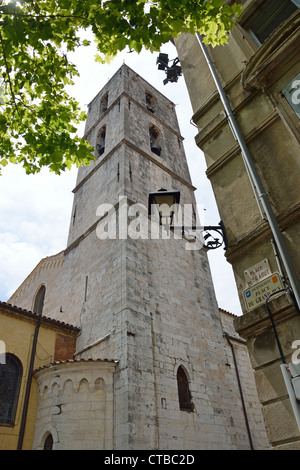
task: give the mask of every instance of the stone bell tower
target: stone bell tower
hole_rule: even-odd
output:
[[[90,448],[126,450],[143,449],[234,449],[265,448],[266,442],[257,396],[250,379],[250,364],[243,370],[247,395],[244,400],[249,409],[246,417],[243,410],[233,357],[230,352],[215,295],[206,252],[192,237],[164,231],[149,222],[148,211],[149,194],[161,189],[180,192],[180,205],[191,208],[187,224],[195,223],[195,198],[174,106],[169,100],[124,64],[90,103],[85,135],[95,150],[95,160],[90,166],[79,168],[76,184],[67,247],[58,257],[43,260],[14,295],[12,301],[29,310],[39,285],[44,284],[46,288],[43,314],[80,328],[74,356],[75,362],[55,364],[36,373],[40,394],[35,441],[37,449],[42,446],[41,437],[51,432],[56,446],[62,449]],[[45,390],[57,390],[51,394],[44,398]]]
[[[149,219],[144,209],[148,207],[149,193],[162,189],[179,191],[182,204],[195,204],[195,199],[174,106],[170,101],[124,64],[90,104],[84,137],[94,146],[96,160],[91,166],[80,168],[74,194],[74,201],[62,280],[63,289],[62,302],[65,321],[80,326],[82,331],[77,344],[76,358],[113,358],[119,361],[114,381],[115,400],[114,417],[114,444],[116,449],[141,449],[248,448],[245,426],[240,407],[235,407],[238,393],[232,373],[225,364],[226,360],[225,341],[205,250],[193,249],[186,239],[151,237],[148,229],[137,224],[137,206],[144,222]]]

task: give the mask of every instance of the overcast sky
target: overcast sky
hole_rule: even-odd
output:
[[[58,253],[66,247],[73,197],[72,190],[75,186],[77,172],[76,168],[61,175],[53,175],[46,169],[35,175],[26,175],[23,169],[15,165],[9,165],[2,170],[0,182],[0,300],[6,301],[42,258]],[[200,218],[202,225],[217,225],[220,220],[210,184],[205,174],[206,167],[203,155],[196,145],[194,140],[197,130],[190,122],[193,114],[183,76],[175,83],[162,84],[165,76],[163,71],[158,71],[156,64],[157,53],[153,55],[145,51],[139,54],[122,52],[110,65],[102,65],[94,61],[95,50],[92,45],[79,51],[71,57],[81,74],[75,81],[75,86],[68,90],[77,100],[83,109],[87,111],[87,105],[124,62],[168,98],[175,103],[177,115],[184,144],[193,184],[197,187],[196,198],[200,208]],[[209,252],[209,258],[219,307],[238,315],[242,313],[231,267],[225,260],[223,247]],[[170,59],[176,58],[176,49],[171,43],[162,47],[161,52],[168,53]],[[77,130],[79,135],[83,135],[83,126]]]

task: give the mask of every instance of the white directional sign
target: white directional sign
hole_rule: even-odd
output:
[[[267,259],[263,259],[263,260],[244,271],[245,279],[249,287],[252,285],[257,283],[269,276],[272,272],[270,268],[269,263]]]
[[[263,280],[252,286],[246,289],[243,293],[243,295],[248,312],[249,311],[265,303],[266,300],[269,295],[283,288],[283,285],[279,273],[274,273],[269,276]]]

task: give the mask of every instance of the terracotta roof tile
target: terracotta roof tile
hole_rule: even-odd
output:
[[[67,323],[48,317],[33,312],[13,305],[2,301],[0,301],[0,307],[2,307],[9,310],[26,316],[31,318],[38,319],[42,318],[42,322],[50,323],[69,329],[80,332],[80,328],[77,327]]]
[[[110,359],[103,359],[97,358],[99,359],[86,358],[82,358],[84,359],[71,359],[59,361],[55,361],[48,364],[40,367],[32,372],[35,373],[41,370],[52,367],[58,365],[87,362],[106,362],[113,363],[117,364],[119,362],[118,360]]]

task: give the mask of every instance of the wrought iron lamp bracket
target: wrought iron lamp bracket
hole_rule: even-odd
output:
[[[227,239],[224,225],[222,221],[220,221],[219,225],[215,226],[204,226],[203,229],[204,234],[203,237],[204,242],[203,246],[208,250],[215,249],[221,247],[223,243],[224,245],[224,250],[227,250],[228,245],[227,243]],[[213,233],[217,233],[221,238],[221,239],[218,237]]]

